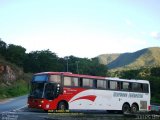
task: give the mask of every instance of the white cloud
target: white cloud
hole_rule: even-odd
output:
[[[150,34],[153,38],[158,39],[160,40],[160,32],[151,32]]]

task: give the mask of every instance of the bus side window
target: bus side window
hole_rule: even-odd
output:
[[[145,93],[149,93],[149,89],[148,84],[143,84],[143,92]]]
[[[142,84],[138,83],[132,83],[132,90],[135,92],[142,92]]]
[[[70,77],[64,77],[64,86],[72,86],[72,78]]]
[[[83,87],[91,87],[92,89],[93,85],[93,79],[83,78],[82,82],[83,80]]]
[[[72,78],[73,86],[79,86],[79,82],[78,78],[74,77]]]
[[[50,82],[61,83],[61,76],[59,75],[50,75],[49,80]]]
[[[128,91],[130,88],[130,83],[126,82],[122,82],[122,88],[124,91]]]
[[[104,89],[106,89],[106,80],[97,80],[97,88]]]
[[[109,81],[109,85],[111,90],[117,90],[117,81]]]
[[[93,79],[90,79],[89,82],[89,87],[93,88]]]

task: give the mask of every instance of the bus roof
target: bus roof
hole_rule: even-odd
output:
[[[149,81],[147,80],[141,80],[129,79],[125,79],[115,78],[117,77],[114,78],[110,77],[106,77],[107,80],[111,80],[120,81],[132,82],[145,83],[149,83]]]
[[[48,74],[51,75],[61,75],[75,77],[85,78],[96,79],[104,79],[107,77],[97,76],[86,75],[80,74],[74,74],[70,72],[43,72],[39,73],[33,74],[36,75]]]
[[[149,85],[149,81],[145,80],[141,80],[129,79],[122,79],[114,77],[109,77],[95,76],[88,75],[78,74],[74,74],[70,72],[39,72],[41,73],[37,73],[33,75],[41,75],[45,74],[52,75],[61,75],[73,77],[85,78],[96,79],[102,79],[111,80],[120,81],[133,82],[144,83],[148,83]]]

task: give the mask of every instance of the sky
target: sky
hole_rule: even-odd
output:
[[[77,57],[81,57],[92,58],[97,56],[101,54],[122,53],[127,52],[134,52],[141,49],[149,47],[160,47],[160,4],[160,0],[0,0],[0,39],[8,44],[22,45],[25,48],[27,53],[38,50],[49,50],[55,53],[60,57],[68,56],[73,55]]]

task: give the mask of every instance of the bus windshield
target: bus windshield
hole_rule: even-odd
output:
[[[48,79],[48,75],[35,75],[32,80],[34,82],[46,82]]]
[[[34,97],[35,98],[43,98],[44,84],[45,83],[32,83],[31,87],[31,91],[30,96]]]
[[[52,83],[32,83],[30,96],[34,98],[44,98],[49,99],[49,100],[54,98],[55,97],[55,93],[56,85]]]
[[[61,77],[60,75],[56,75],[40,74],[36,74],[38,75],[34,75],[32,80],[31,87],[30,97],[38,99],[39,98],[41,98],[52,99],[56,97],[56,93],[54,92],[56,92],[57,84],[60,84],[61,82]]]
[[[56,88],[56,85],[52,83],[49,83],[45,85],[44,96],[46,99],[51,100],[54,98],[56,93],[55,94],[56,90],[55,92]]]

